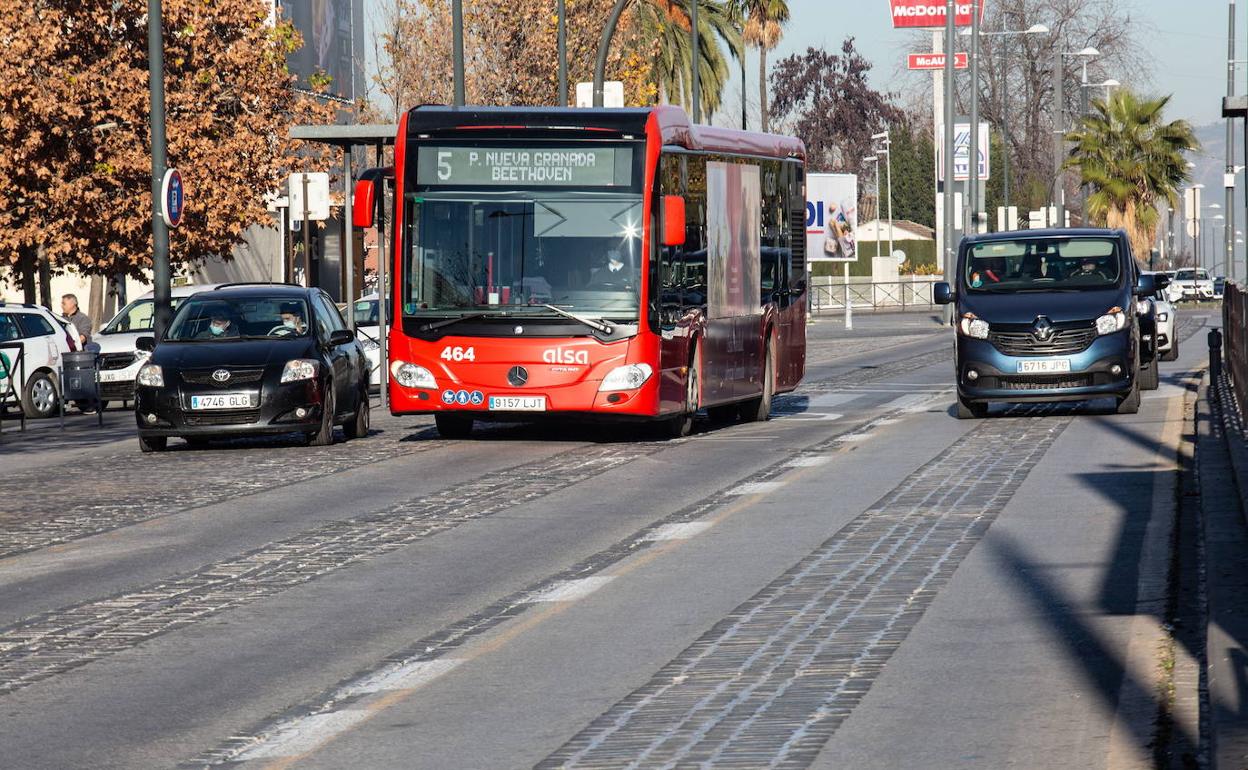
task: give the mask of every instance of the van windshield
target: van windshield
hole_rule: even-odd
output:
[[[1122,267],[1117,240],[1110,238],[1022,238],[1015,240],[986,242],[972,245],[967,252],[963,278],[966,289],[972,292],[1007,292],[1102,289],[1119,286],[1122,276]]]

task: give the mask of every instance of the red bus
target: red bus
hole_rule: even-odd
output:
[[[464,438],[477,420],[526,420],[548,415],[654,421],[673,437],[689,433],[694,413],[705,407],[712,419],[767,420],[773,395],[796,388],[805,370],[806,287],[804,146],[794,138],[691,125],[682,109],[665,106],[647,109],[415,108],[401,118],[395,148],[391,295],[396,315],[390,327],[388,361],[392,414],[434,414],[441,435]],[[360,182],[356,195],[361,202],[375,200],[374,182]],[[361,227],[372,224],[366,202],[356,220]]]

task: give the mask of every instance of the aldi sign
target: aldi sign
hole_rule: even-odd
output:
[[[893,25],[895,29],[928,28],[945,27],[947,4],[944,0],[890,0]],[[955,0],[955,25],[962,27],[971,26],[972,3],[967,0]],[[980,16],[982,21],[985,0],[980,0],[979,5]]]
[[[944,68],[947,56],[943,53],[929,53],[927,54],[908,54],[908,70],[939,70]],[[968,68],[968,55],[964,52],[955,53],[954,67],[959,70]]]

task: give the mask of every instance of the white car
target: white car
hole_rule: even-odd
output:
[[[154,320],[154,292],[147,292],[121,309],[92,339],[100,348],[99,368],[101,400],[106,404],[110,401],[133,401],[135,378],[149,354],[136,348],[136,342],[140,337],[152,335]],[[172,287],[171,302],[175,309],[181,300],[197,292],[215,289],[219,284],[203,284]]]
[[[1208,271],[1203,268],[1187,268],[1178,270],[1175,275],[1174,284],[1179,287],[1182,299],[1207,300],[1213,300],[1215,295],[1214,283]]]
[[[370,388],[380,389],[382,364],[380,356],[379,298],[377,292],[362,297],[354,303],[352,311],[354,315],[357,336],[363,346],[370,365]],[[386,321],[391,322],[392,317],[388,311]],[[386,303],[389,310],[390,303]]]
[[[1169,300],[1166,290],[1161,290],[1151,297],[1157,332],[1157,344],[1158,358],[1163,361],[1173,361],[1178,358],[1179,344],[1176,336],[1177,316],[1177,309]]]
[[[21,346],[21,366],[17,361],[17,349],[10,347],[0,348],[3,373],[0,377],[0,403],[11,403],[14,395],[18,397],[27,418],[50,417],[59,411],[63,354],[78,350],[77,337],[67,329],[68,321],[52,313],[42,306],[26,304],[19,305],[0,302],[0,344]]]

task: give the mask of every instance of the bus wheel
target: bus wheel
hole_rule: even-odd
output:
[[[462,415],[454,414],[435,414],[435,423],[439,434],[445,439],[468,439],[472,432],[474,423],[473,419]]]
[[[686,379],[686,392],[684,408],[680,414],[668,420],[665,426],[668,438],[682,438],[688,436],[692,431],[694,416],[700,406],[700,375],[701,363],[699,347],[695,344]]]
[[[766,351],[763,378],[763,391],[761,395],[743,402],[740,407],[740,416],[743,422],[769,421],[775,385],[774,379],[775,371],[774,346],[774,338],[769,338]]]

